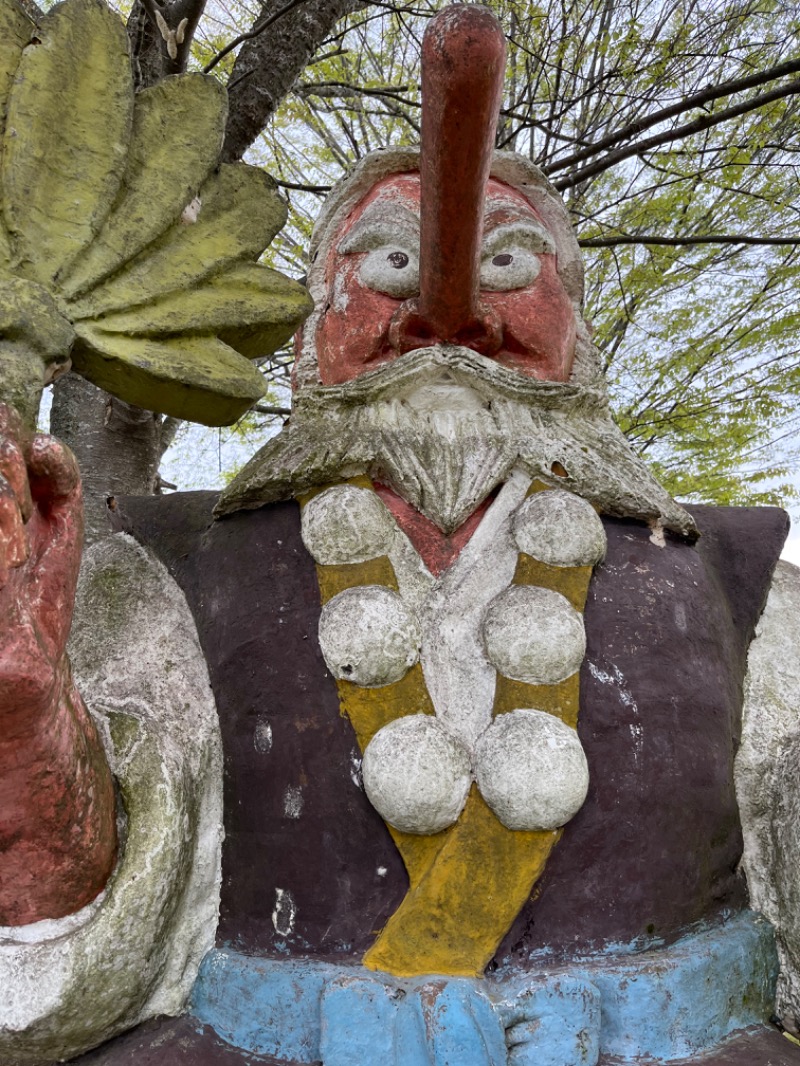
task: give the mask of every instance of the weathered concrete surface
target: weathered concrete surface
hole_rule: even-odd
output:
[[[506,827],[517,830],[551,830],[563,826],[574,816],[585,800],[589,781],[587,762],[576,731],[556,716],[536,709],[518,708],[496,718],[477,743],[474,756],[476,780],[486,802]]]
[[[0,398],[19,412],[30,429],[34,429],[43,386],[69,367],[69,354],[76,335],[69,321],[62,315],[50,293],[40,285],[18,278],[4,277],[0,283],[0,357],[2,361],[2,391]]]
[[[564,680],[581,668],[586,649],[586,640],[581,616],[560,593],[532,585],[514,585],[503,591],[489,606],[483,624],[483,635],[488,661],[504,676],[531,684],[554,684]]]
[[[347,178],[336,186],[324,204],[312,236],[309,287],[315,300],[316,310],[307,321],[303,333],[303,343],[297,366],[297,381],[301,387],[319,381],[316,341],[317,326],[325,313],[325,296],[328,278],[326,269],[328,254],[345,221],[377,186],[392,175],[402,175],[420,170],[420,150],[414,147],[374,152],[365,157]],[[583,298],[583,268],[581,254],[564,204],[542,173],[521,156],[506,152],[495,152],[491,162],[491,175],[496,181],[521,193],[554,241],[558,252],[558,275],[572,304],[579,309]],[[598,379],[599,364],[585,327],[577,322],[576,364],[573,368],[572,379],[584,382]],[[410,263],[415,264],[417,250],[400,244],[400,248],[409,255]],[[395,206],[393,221],[397,223],[397,211]]]
[[[375,584],[345,590],[326,604],[321,615],[319,629],[319,643],[327,665],[335,677],[365,687],[380,687],[401,679],[418,659],[422,636],[419,622],[395,592]]]
[[[75,913],[92,901],[105,886],[117,859],[116,805],[113,781],[97,731],[74,683],[66,650],[81,558],[83,523],[80,477],[73,455],[55,439],[40,433],[30,437],[14,410],[0,403],[0,855],[0,925],[19,926],[46,919],[53,920]]]
[[[788,520],[776,509],[704,508],[691,508],[704,534],[696,547],[668,537],[664,548],[651,544],[649,530],[636,523],[604,520],[609,552],[593,578],[585,615],[589,650],[582,674],[580,734],[592,777],[588,798],[550,857],[537,900],[527,901],[498,955],[535,968],[540,951],[591,951],[603,943],[673,941],[689,924],[745,905],[744,879],[736,874],[742,843],[731,773],[746,649],[764,602]],[[299,507],[286,502],[212,523],[213,494],[184,494],[160,499],[121,500],[116,515],[136,536],[150,543],[183,587],[195,615],[218,701],[226,749],[226,844],[220,941],[243,951],[344,960],[361,957],[406,893],[408,880],[388,831],[362,790],[355,732],[341,716],[336,688],[315,641],[320,611],[316,569],[301,540]],[[300,787],[305,800],[300,819],[286,816],[286,793]],[[295,903],[274,925],[278,889]],[[648,638],[648,655],[639,650],[643,633]],[[620,812],[610,825],[607,810]]]
[[[198,74],[180,75],[135,95],[124,21],[104,4],[89,0],[68,0],[49,11],[35,28],[13,0],[0,0],[0,133],[3,137],[3,171],[0,192],[0,267],[30,288],[23,296],[4,287],[5,316],[20,322],[30,301],[41,301],[41,287],[59,306],[46,331],[58,339],[43,345],[41,323],[4,341],[0,349],[12,366],[1,394],[32,417],[45,379],[46,365],[71,363],[82,375],[131,403],[213,425],[233,422],[264,393],[263,378],[249,359],[270,353],[287,340],[312,308],[305,288],[256,262],[286,219],[286,205],[268,174],[243,164],[218,166],[227,112],[227,94],[215,78]],[[36,47],[25,47],[35,30]]]
[[[350,485],[341,485],[322,491],[306,504],[302,512],[301,529],[304,544],[319,565],[357,564],[389,553],[396,530],[389,513],[375,492]]]
[[[421,133],[420,180],[422,189],[419,303],[406,307],[406,324],[417,317],[400,346],[414,345],[415,326],[445,342],[455,342],[461,332],[471,331],[475,342],[479,333],[485,345],[494,331],[478,301],[482,235],[482,210],[491,163],[505,72],[506,46],[502,26],[487,8],[453,5],[444,9],[428,23],[423,39],[421,61],[422,93],[425,102]]]
[[[203,956],[212,944],[217,919],[221,833],[221,760],[216,715],[205,666],[185,600],[161,566],[129,538],[121,537],[98,543],[85,560],[80,579],[70,648],[76,677],[107,743],[109,758],[119,784],[124,845],[118,866],[101,900],[71,918],[0,931],[0,1063],[35,1063],[77,1055],[150,1015],[177,1013],[183,1008]]]
[[[516,514],[514,522],[514,536],[519,549],[543,563],[558,567],[594,565],[603,558],[606,548],[606,539],[600,517],[587,501],[576,495],[562,490],[548,490],[530,496]]]
[[[208,954],[191,1002],[197,1018],[246,1052],[338,1066],[374,1066],[377,1061],[399,1066],[483,1066],[507,1063],[497,1052],[497,1037],[509,1049],[508,1066],[595,1066],[600,1052],[622,1063],[666,1062],[706,1052],[742,1028],[765,1021],[771,1007],[777,965],[771,928],[764,920],[746,912],[725,923],[688,935],[667,949],[599,956],[563,967],[542,968],[536,973],[505,969],[483,980],[426,976],[410,980],[310,959],[262,959],[223,949]],[[442,1033],[436,1019],[446,1015],[452,1023],[451,1032]]]
[[[694,1066],[796,1066],[800,1061],[800,1048],[792,1044],[776,1030],[769,1027],[762,1027],[755,1029],[741,1031],[733,1036],[720,1048],[705,1055],[689,1059],[682,1059],[672,1063],[671,1066],[683,1066],[690,1063]],[[619,1060],[600,1058],[598,1066],[614,1066]]]
[[[200,1025],[195,1019],[185,1017],[177,1019],[160,1019],[150,1023],[79,1059],[80,1066],[210,1066],[228,1066],[235,1063],[245,1066],[298,1066],[285,1059],[255,1055],[225,1044],[209,1027]],[[794,1046],[773,1029],[761,1027],[734,1034],[720,1049],[691,1059],[673,1060],[672,1066],[683,1066],[690,1063],[694,1066],[797,1066],[800,1061],[800,1048]],[[619,1066],[619,1059],[601,1056],[597,1066]]]
[[[446,732],[439,721],[427,714],[412,714],[390,721],[377,732],[363,752],[362,772],[365,790],[371,802],[389,824],[404,832],[415,834],[437,833],[455,823],[464,808],[472,781],[472,773],[469,756],[464,748]]]
[[[736,785],[744,832],[744,852],[742,861],[753,906],[766,915],[776,928],[782,970],[778,988],[777,1010],[787,1027],[797,1033],[800,1023],[800,569],[782,561],[776,570],[772,588],[749,652],[745,694],[742,744],[736,760]]]
[[[229,1066],[234,1063],[244,1066],[301,1066],[288,1060],[248,1053],[225,1042],[208,1026],[203,1025],[190,1015],[177,1018],[161,1017],[148,1022],[78,1059],[79,1066]]]

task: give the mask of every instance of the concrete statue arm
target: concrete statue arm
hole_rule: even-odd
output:
[[[114,792],[111,774],[96,730],[73,680],[66,652],[82,546],[82,500],[77,466],[70,452],[50,436],[28,434],[14,409],[0,404],[0,846],[4,852],[0,872],[0,925],[21,925],[43,919],[57,919],[81,909],[101,892],[113,868],[117,847]]]
[[[76,1055],[151,1015],[177,1013],[184,1007],[202,957],[213,943],[218,907],[222,812],[220,744],[215,706],[191,614],[174,581],[149,554],[128,537],[116,536],[95,546],[82,560],[82,506],[79,475],[72,454],[51,437],[27,433],[14,410],[0,405],[0,851],[0,1061],[35,1062]]]
[[[742,742],[736,761],[736,784],[744,835],[743,863],[753,908],[764,914],[776,929],[781,968],[777,997],[777,1010],[788,1030],[797,1033],[800,1028],[800,821],[800,599],[800,568],[782,561],[776,568],[769,597],[750,647],[744,697]]]

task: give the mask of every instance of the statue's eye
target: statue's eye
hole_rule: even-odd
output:
[[[488,291],[510,291],[526,287],[534,281],[540,270],[541,265],[539,256],[527,248],[515,245],[508,251],[487,250],[481,266],[481,289]]]
[[[368,252],[360,266],[360,277],[365,286],[375,291],[381,292],[398,299],[404,299],[418,294],[419,280],[418,256],[412,246],[401,247],[385,245]]]

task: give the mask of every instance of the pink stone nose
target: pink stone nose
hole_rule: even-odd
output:
[[[452,332],[437,328],[436,320],[424,314],[420,308],[420,299],[408,299],[397,309],[390,324],[389,339],[390,346],[400,354],[439,343],[457,344],[474,350],[487,357],[493,357],[501,348],[503,332],[502,323],[495,311],[480,301],[475,311],[464,318]]]
[[[392,345],[402,352],[438,341],[463,344],[489,356],[499,350],[502,330],[498,318],[479,302],[483,212],[502,91],[506,51],[502,26],[486,7],[458,3],[443,10],[429,22],[422,43],[422,120],[420,166],[420,293],[418,301],[407,301],[397,312],[391,327]]]

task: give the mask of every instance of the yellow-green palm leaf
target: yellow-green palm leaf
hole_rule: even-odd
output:
[[[31,21],[18,5],[0,2],[0,82],[0,162],[2,158],[2,145],[9,92],[20,61],[23,49],[30,39],[33,29]],[[7,235],[0,214],[0,273],[7,271],[9,266],[11,253]]]
[[[253,366],[232,348],[213,336],[184,336],[180,338],[145,338],[106,333],[100,328],[86,326],[81,330],[73,351],[74,365],[79,372],[84,373],[87,363],[91,364],[93,382],[109,391],[123,392],[129,402],[146,407],[150,396],[167,387],[170,391],[170,413],[179,418],[185,418],[211,425],[226,425],[241,415],[240,402],[246,399],[248,407],[264,393],[260,375],[253,376]]]
[[[306,292],[278,272],[253,264],[241,264],[220,275],[215,275],[190,290],[169,294],[153,300],[144,308],[134,307],[111,313],[91,322],[111,334],[130,334],[138,331],[151,336],[165,336],[188,333],[213,333],[243,355],[252,358],[264,350],[273,350],[286,342],[295,330],[298,318],[304,315],[307,304]],[[82,323],[78,320],[76,327],[78,334],[83,335]]]
[[[107,277],[141,251],[171,225],[197,193],[218,161],[227,110],[227,92],[216,79],[198,73],[168,79],[139,93],[135,99],[131,142],[127,155],[127,166],[117,200],[97,239],[62,281],[62,290],[68,298],[85,291]]]
[[[161,236],[99,287],[71,303],[71,314],[77,318],[102,315],[155,299],[169,292],[187,291],[206,278],[240,262],[255,260],[285,223],[287,208],[275,191],[274,182],[264,171],[241,164],[222,165],[217,173],[213,174],[199,191],[200,208],[196,221],[187,223],[179,220]]]
[[[127,56],[127,37],[121,20],[96,0],[76,0],[56,8],[42,21],[41,42],[24,49],[8,100],[2,167],[4,218],[15,248],[14,266],[18,272],[48,286],[62,267],[90,244],[99,230],[117,193],[124,169],[133,116],[133,90],[131,66]]]
[[[227,94],[214,79],[200,75],[174,76],[134,97],[127,38],[122,21],[99,0],[67,0],[44,17],[34,37],[32,24],[13,0],[0,0],[0,135],[0,284],[7,307],[5,336],[0,334],[0,354],[15,363],[2,396],[30,413],[49,367],[72,357],[74,368],[98,385],[131,403],[209,424],[226,424],[238,418],[264,391],[263,378],[249,359],[266,356],[287,340],[311,308],[306,289],[255,262],[284,223],[287,209],[268,174],[243,164],[218,165],[227,110]],[[20,300],[20,281],[50,296],[26,300],[24,345],[10,305]],[[66,328],[40,327],[30,335],[30,306],[51,307]],[[78,334],[72,351],[54,351],[52,338]]]

